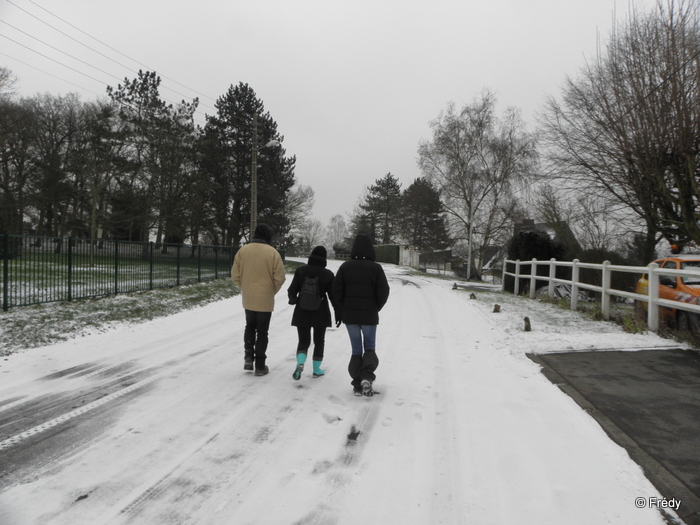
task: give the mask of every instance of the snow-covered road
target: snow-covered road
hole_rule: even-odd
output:
[[[0,525],[61,524],[394,524],[664,524],[658,511],[635,508],[635,498],[660,496],[638,467],[577,404],[547,380],[525,353],[599,348],[634,349],[668,346],[668,341],[653,335],[631,335],[610,324],[585,320],[581,315],[526,299],[478,292],[476,301],[445,280],[417,275],[404,268],[386,265],[392,295],[381,316],[378,334],[379,367],[375,387],[382,393],[372,398],[354,398],[346,370],[350,349],[345,327],[327,331],[325,377],[314,379],[306,372],[298,382],[292,380],[296,339],[284,288],[277,298],[268,352],[271,374],[260,378],[243,371],[242,335],[244,319],[240,296],[143,324],[117,327],[111,331],[9,356],[0,369]],[[533,332],[522,331],[523,315],[532,319]],[[494,297],[503,303],[501,313],[493,313]]]

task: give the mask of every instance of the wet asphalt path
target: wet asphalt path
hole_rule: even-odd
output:
[[[644,470],[647,476],[669,502],[673,499],[680,500],[679,516],[689,525],[700,524],[700,354],[693,351],[676,349],[668,350],[575,352],[528,356],[543,367],[543,373],[593,416],[613,439],[627,450],[630,455]],[[661,503],[646,501],[647,506]]]

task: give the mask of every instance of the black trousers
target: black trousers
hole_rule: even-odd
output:
[[[246,323],[244,334],[244,341],[245,357],[255,360],[255,368],[260,369],[264,368],[266,359],[266,351],[268,344],[268,333],[272,312],[258,312],[245,309]]]
[[[313,327],[313,341],[314,345],[313,358],[314,361],[322,361],[324,356],[326,326],[319,326],[317,327]],[[307,355],[311,342],[311,333],[312,327],[307,327],[297,326],[298,340],[297,354],[302,353]]]

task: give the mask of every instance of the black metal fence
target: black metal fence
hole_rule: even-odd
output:
[[[105,240],[4,235],[0,239],[0,258],[2,262],[2,307],[5,312],[11,307],[97,297],[176,286],[228,277],[237,248],[218,246],[167,244]]]

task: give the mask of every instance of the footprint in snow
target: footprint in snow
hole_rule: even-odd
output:
[[[324,414],[322,416],[325,421],[329,424],[333,425],[337,425],[342,419],[338,416],[336,415]]]
[[[345,407],[347,407],[347,402],[346,402],[342,399],[334,395],[330,395],[332,396],[329,396],[329,400],[331,403]]]

